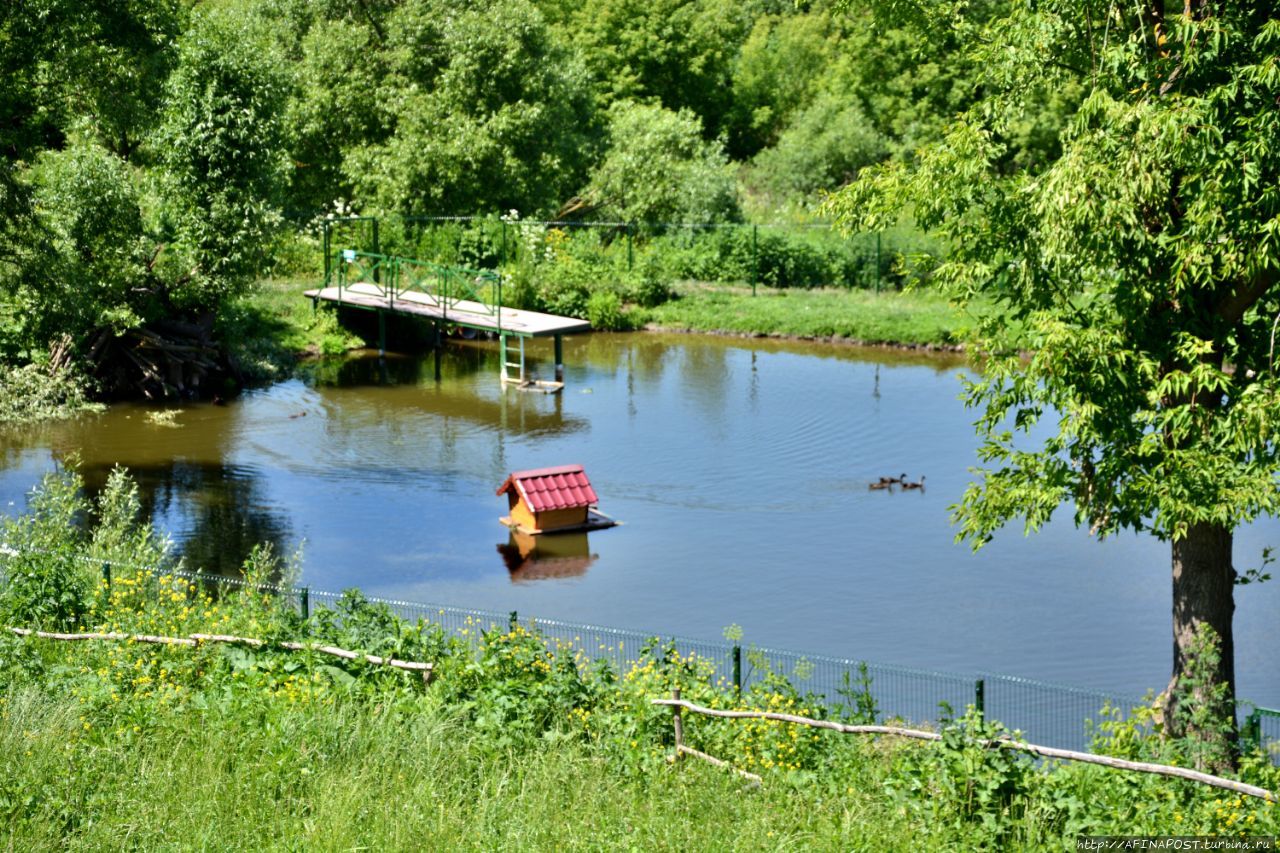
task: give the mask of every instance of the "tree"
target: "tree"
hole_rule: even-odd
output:
[[[177,309],[209,310],[241,292],[258,270],[280,217],[278,208],[287,175],[280,118],[285,92],[284,77],[268,33],[247,15],[232,9],[198,13],[178,43],[177,65],[167,83],[161,123],[154,139],[160,164],[161,206],[160,238],[165,245],[160,266],[168,298]]]
[[[737,210],[733,172],[720,144],[703,141],[699,119],[689,111],[673,112],[662,107],[623,101],[614,104],[609,113],[609,150],[592,174],[586,196],[631,221],[675,221],[716,222],[736,218]]]
[[[381,131],[377,139],[350,146],[342,167],[357,196],[387,211],[464,213],[501,209],[554,209],[581,183],[596,146],[595,106],[587,75],[575,56],[556,43],[540,14],[527,0],[472,0],[463,4],[446,0],[409,0],[387,18],[384,76],[377,89],[364,95],[376,101]]]
[[[1187,720],[1185,704],[1224,687],[1234,699],[1232,531],[1243,522],[1280,510],[1280,456],[1274,430],[1280,407],[1274,344],[1280,308],[1280,25],[1271,3],[1148,2],[1132,5],[1071,0],[1012,3],[990,20],[973,20],[948,3],[887,1],[881,14],[913,14],[922,27],[945,26],[965,44],[980,74],[980,97],[912,167],[897,161],[867,171],[830,204],[845,226],[884,224],[904,211],[947,238],[953,254],[938,272],[956,300],[994,302],[976,341],[987,354],[982,375],[967,387],[968,402],[978,408],[983,468],[954,511],[964,537],[979,545],[1014,517],[1034,531],[1064,502],[1074,502],[1076,523],[1103,537],[1124,529],[1147,530],[1172,545],[1173,675],[1163,700],[1168,731],[1208,739],[1213,733]],[[1037,164],[1013,157],[1014,143],[1028,122],[1027,105],[1076,85],[1085,94],[1057,131],[1054,155]],[[1207,628],[1218,637],[1221,655],[1207,684],[1187,677],[1197,638]],[[1041,440],[1030,433],[1043,418],[1056,422],[1056,431]],[[1227,714],[1214,725],[1233,731],[1234,716]]]
[[[564,39],[578,45],[607,106],[622,99],[658,103],[672,111],[689,110],[697,115],[708,138],[718,137],[733,100],[733,64],[750,29],[755,4],[726,0],[590,0],[577,6]]]

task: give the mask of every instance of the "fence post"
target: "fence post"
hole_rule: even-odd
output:
[[[742,689],[741,666],[741,645],[735,644],[732,650],[732,674],[734,686],[737,693],[741,694]]]
[[[303,620],[309,619],[309,588],[305,586],[299,588],[299,601],[301,616]]]
[[[985,715],[985,679],[980,678],[975,681],[975,709],[979,715]]]
[[[678,705],[673,705],[673,720],[675,744],[675,757],[677,760],[682,756],[683,736],[682,707]],[[678,687],[673,689],[672,694],[674,700],[679,701],[682,693]]]
[[[379,226],[379,221],[376,217],[372,219],[372,232],[373,254],[380,255]],[[374,283],[380,283],[380,264],[375,262],[373,269],[373,275]]]
[[[518,624],[518,612],[514,610],[509,613],[509,628],[514,630]]]
[[[877,230],[876,236],[875,271],[875,291],[878,295],[881,291],[881,232]]]
[[[1247,718],[1245,723],[1243,735],[1244,745],[1246,749],[1251,748],[1257,748],[1261,743],[1261,714],[1256,708]]]
[[[323,223],[322,228],[322,240],[324,283],[323,287],[329,287],[331,276],[331,260],[330,256],[331,248],[330,222],[326,219]]]
[[[752,251],[753,255],[752,290],[753,297],[756,296],[759,268],[758,243],[758,225],[752,225]]]
[[[112,573],[111,564],[108,562],[104,562],[101,569],[102,573],[102,577],[105,584],[108,597],[110,596],[112,581]]]

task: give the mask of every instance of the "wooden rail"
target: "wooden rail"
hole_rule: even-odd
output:
[[[10,631],[17,635],[62,641],[124,641],[193,647],[207,642],[240,644],[261,647],[268,645],[265,640],[221,634],[192,634],[185,637],[173,637],[111,632],[61,633],[11,627]],[[372,664],[421,673],[425,685],[430,682],[433,672],[433,663],[408,661],[361,653],[332,646],[291,642],[278,642],[275,646],[292,651],[311,651],[350,660],[363,660]]]
[[[676,726],[677,756],[682,753],[695,755],[719,766],[731,766],[726,762],[684,746],[682,710],[713,717],[736,719],[765,719],[852,734],[881,734],[930,741],[941,741],[939,733],[903,727],[875,725],[850,725],[789,714],[760,711],[736,711],[707,708],[681,699],[678,690],[674,690],[672,699],[659,698],[651,699],[651,704],[672,707]],[[1180,778],[1272,802],[1277,802],[1276,794],[1260,787],[1187,768],[1117,758],[1032,744],[1011,739],[1000,738],[987,740],[982,744],[989,748],[1013,749],[1049,758],[1093,764],[1112,768]],[[732,768],[741,775],[746,772]]]

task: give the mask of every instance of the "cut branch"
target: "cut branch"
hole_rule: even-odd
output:
[[[1011,749],[1027,752],[1044,757],[1093,764],[1113,768],[1185,779],[1272,802],[1278,801],[1275,793],[1257,786],[1187,768],[1121,759],[1089,753],[1043,746],[1007,739],[985,740],[986,747]],[[901,727],[870,725],[849,725],[788,714],[758,711],[730,711],[707,708],[685,700],[659,698],[649,700],[654,705],[677,706],[694,713],[715,717],[746,719],[767,719],[848,733],[865,734],[886,734],[922,740],[939,741],[942,737],[938,733]]]

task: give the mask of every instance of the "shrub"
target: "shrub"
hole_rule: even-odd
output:
[[[24,422],[43,419],[66,418],[85,411],[101,411],[103,406],[88,402],[85,381],[69,371],[58,371],[51,374],[46,368],[36,364],[28,364],[16,367],[0,364],[0,422]]]
[[[588,299],[586,312],[587,318],[593,328],[597,330],[606,331],[621,330],[626,326],[621,299],[616,293],[609,291],[599,291],[592,294]]]

